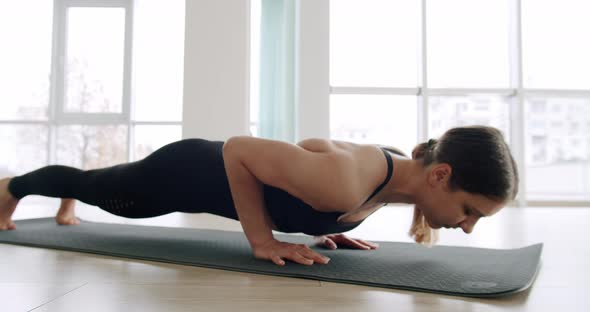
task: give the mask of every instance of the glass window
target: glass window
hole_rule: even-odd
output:
[[[492,95],[471,95],[467,96],[439,96],[429,97],[429,136],[433,138],[438,138],[447,130],[452,127],[474,125],[486,125],[495,127],[502,131],[507,142],[509,142],[509,98]]]
[[[182,117],[184,50],[184,0],[169,0],[165,2],[149,0],[136,0],[134,10],[135,17],[134,22],[134,74],[133,78],[134,84],[135,110],[134,120],[145,121],[181,121]]]
[[[65,69],[65,100],[64,111],[69,112],[100,113],[122,113],[125,26],[125,8],[120,8],[72,7],[67,10],[66,64]]]
[[[364,1],[346,0],[331,0],[330,5],[330,84],[334,86],[381,87],[417,87],[417,61],[419,57],[420,30],[419,1],[403,0],[368,0]]]
[[[330,123],[331,139],[347,141],[365,144],[382,144],[397,147],[403,151],[409,156],[417,141],[417,100],[415,96],[375,95],[332,95],[330,101]]]
[[[258,135],[258,125],[254,124],[251,124],[249,128],[250,134],[250,136],[254,136],[257,137]]]
[[[570,125],[590,123],[590,99],[562,98],[527,98],[525,105],[525,110],[528,122],[526,128],[526,157],[527,175],[526,179],[528,196],[530,200],[590,199],[590,132],[586,131],[581,127],[574,127]],[[543,114],[535,111],[535,105],[544,101],[546,105],[558,107],[560,111],[550,114]]]
[[[21,1],[0,1],[0,41],[2,45],[0,52],[0,119],[5,120],[46,120],[48,116],[52,42],[53,5],[52,1],[40,0],[23,0]]]
[[[331,86],[372,87],[413,87],[420,64],[420,25],[422,9],[426,12],[427,88],[444,89],[439,92],[423,91],[428,95],[427,118],[428,137],[437,138],[451,127],[471,125],[489,125],[501,130],[508,143],[512,134],[524,137],[524,155],[513,155],[518,159],[525,159],[526,176],[524,190],[529,200],[590,200],[590,98],[579,98],[578,92],[564,93],[563,97],[527,96],[527,89],[590,90],[590,42],[588,38],[590,27],[590,2],[585,0],[523,0],[519,16],[514,15],[516,7],[513,0],[472,0],[420,1],[410,4],[404,1],[351,1],[332,0],[330,4],[330,80]],[[403,96],[361,95],[334,95],[330,98],[332,138],[362,142],[374,141],[375,133],[385,133],[374,121],[389,115],[383,112],[398,106],[389,104],[402,102]],[[511,130],[511,122],[517,121],[522,116],[512,116],[511,105],[521,105],[515,97],[477,91],[461,96],[438,96],[453,88],[512,88],[511,78],[523,78],[525,99],[525,116],[524,133],[520,133],[520,127]],[[511,53],[522,53],[522,71],[514,66]],[[513,32],[518,18],[522,20],[522,35],[519,39]],[[416,107],[415,96],[406,102],[413,111]],[[405,38],[406,33],[416,32],[415,40]],[[418,125],[413,119],[412,126],[406,125],[402,132]],[[524,77],[514,77],[521,72]]]
[[[510,74],[509,69],[508,27],[509,23],[508,0],[447,0],[445,1],[427,1],[427,41],[428,67],[428,83],[430,87],[442,88],[449,87],[508,87]]]
[[[553,88],[576,89],[590,89],[590,50],[590,20],[588,16],[590,9],[590,1],[584,0],[522,0],[523,61],[523,78],[524,86],[528,88]]]
[[[48,131],[47,126],[33,125],[0,124],[0,149],[1,153],[0,160],[0,177],[18,175],[23,174],[47,164],[47,151]]]
[[[167,144],[180,140],[182,137],[182,127],[174,125],[139,125],[135,127],[135,139],[134,144],[135,160],[140,160],[144,158],[161,147]]]
[[[57,150],[56,157],[57,163],[74,167],[86,170],[107,167],[127,162],[127,126],[115,125],[94,126],[86,125],[57,126]]]

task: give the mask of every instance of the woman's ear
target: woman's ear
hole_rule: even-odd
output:
[[[441,164],[437,164],[433,165],[428,178],[428,182],[432,185],[447,185],[448,182],[450,178],[452,171],[452,169],[450,165],[445,163],[439,163]]]

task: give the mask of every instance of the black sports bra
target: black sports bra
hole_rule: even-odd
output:
[[[320,212],[301,200],[278,188],[264,184],[264,197],[267,210],[278,230],[287,233],[295,233],[299,232],[311,235],[322,235],[334,233],[342,233],[353,229],[362,223],[365,219],[354,222],[337,222],[338,218],[346,213],[338,212]],[[388,171],[387,176],[383,183],[370,195],[367,201],[377,194],[391,179],[393,171],[393,162],[391,156],[387,151],[396,152],[383,147],[379,147],[385,155],[388,166]]]
[[[365,202],[366,203],[380,191],[381,191],[384,186],[388,183],[391,178],[393,171],[393,162],[391,156],[386,148],[380,147],[380,148],[383,152],[385,155],[387,161],[388,167],[388,172],[386,178],[382,184],[373,192]]]

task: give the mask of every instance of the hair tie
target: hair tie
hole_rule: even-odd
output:
[[[436,140],[434,139],[429,139],[427,143],[427,147],[428,149],[432,149],[434,145],[436,142]]]

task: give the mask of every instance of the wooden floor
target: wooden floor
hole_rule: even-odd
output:
[[[533,286],[528,290],[512,296],[496,299],[477,299],[283,277],[278,277],[137,260],[132,260],[80,253],[0,244],[0,311],[265,311],[590,311],[590,300],[586,297],[590,292],[590,245],[586,242],[590,236],[590,207],[584,208],[507,208],[492,218],[481,220],[471,235],[466,235],[458,229],[441,231],[440,244],[489,248],[516,248],[540,242],[544,243],[541,268]],[[349,236],[376,241],[410,241],[406,234],[411,218],[410,206],[388,206],[377,212],[355,230],[348,232]],[[123,223],[242,230],[238,222],[204,214],[187,215],[175,214],[144,220],[129,220],[111,216],[91,206],[79,206],[79,216],[88,220]],[[13,219],[50,216],[57,211],[55,207],[40,206],[25,199]]]

